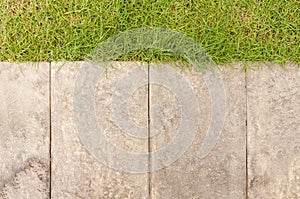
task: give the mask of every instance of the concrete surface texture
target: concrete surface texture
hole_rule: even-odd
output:
[[[193,68],[183,69],[173,64],[145,64],[130,62],[114,62],[106,69],[96,67],[85,62],[63,63],[52,63],[22,64],[0,63],[0,198],[189,198],[300,198],[300,68],[294,64],[289,63],[283,68],[273,63],[264,64],[252,63],[246,73],[241,62],[219,67],[221,76],[206,75]]]
[[[93,156],[81,143],[73,117],[74,91],[75,82],[83,63],[70,63],[65,65],[60,69],[62,63],[51,63],[51,85],[52,89],[51,106],[51,120],[52,131],[51,154],[52,159],[51,172],[51,196],[54,198],[146,198],[148,195],[148,174],[134,174],[113,170],[97,161]],[[95,110],[100,118],[99,123],[104,130],[104,133],[111,138],[113,143],[128,150],[138,150],[145,151],[147,148],[147,141],[141,142],[133,140],[125,140],[119,127],[112,122],[111,113],[111,96],[118,79],[133,67],[138,67],[132,64],[116,64],[104,74],[103,79],[99,78],[99,82],[95,94]],[[139,105],[133,105],[134,111],[138,113],[142,111]],[[141,98],[139,102],[135,102],[140,104],[147,103],[146,98]],[[113,154],[104,161],[113,161]]]
[[[201,73],[197,72],[196,69],[182,71],[178,70],[195,92],[197,96],[200,112],[200,119],[195,138],[189,149],[175,162],[164,169],[152,173],[152,194],[153,198],[242,198],[245,196],[246,178],[246,163],[245,159],[246,147],[245,143],[246,137],[246,125],[245,121],[246,113],[246,102],[245,75],[240,65],[235,65],[234,69],[228,68],[229,69],[222,68],[222,74],[227,96],[226,103],[226,118],[222,133],[218,139],[214,148],[206,157],[202,158],[196,153],[200,150],[205,134],[214,125],[210,123],[212,119],[211,107],[213,100],[203,79]],[[184,113],[178,115],[175,110],[182,105],[171,98],[178,97],[162,86],[155,86],[150,86],[150,108],[163,103],[163,109],[170,109],[171,115],[162,127],[160,134],[152,139],[151,144],[153,151],[168,144],[179,133],[180,119]],[[150,79],[163,78],[160,74],[168,67],[175,68],[171,65],[156,66],[158,65],[150,65]],[[194,106],[190,97],[188,106]],[[186,92],[182,95],[189,95]],[[166,119],[164,116],[160,119]],[[179,89],[178,87],[173,89]]]
[[[248,182],[249,198],[300,198],[300,103],[300,70],[289,63],[284,69],[277,65],[272,65],[270,69],[266,65],[258,70],[252,70],[247,73],[247,98],[248,144],[248,169],[249,173]]]
[[[7,198],[41,198],[49,196],[49,160],[50,156],[49,149],[50,140],[49,96],[49,63],[27,64],[18,64],[0,63],[0,133],[1,137],[0,142],[0,197]],[[40,179],[37,175],[42,175]]]

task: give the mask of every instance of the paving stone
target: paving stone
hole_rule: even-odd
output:
[[[138,172],[138,163],[119,160],[118,153],[124,151],[131,154],[138,153],[146,153],[148,150],[148,143],[147,139],[139,139],[128,134],[133,132],[129,128],[140,127],[147,130],[147,95],[147,85],[141,85],[134,90],[131,96],[127,96],[128,100],[121,98],[125,95],[119,94],[128,89],[135,83],[135,78],[140,79],[142,83],[147,83],[147,67],[137,63],[115,63],[106,70],[97,68],[93,76],[93,72],[86,75],[92,75],[91,79],[80,79],[83,70],[81,70],[88,62],[77,62],[73,63],[68,63],[62,66],[62,63],[51,63],[52,77],[52,112],[51,116],[52,120],[52,198],[148,198],[149,193],[148,188],[148,173]],[[77,124],[83,121],[77,119],[78,107],[77,102],[83,102],[79,100],[86,100],[87,109],[78,115],[79,119],[87,120],[87,123]],[[116,120],[120,115],[121,118],[132,119],[131,126],[124,126],[124,121]],[[101,131],[94,135],[89,134],[95,123]],[[86,94],[85,89],[90,89],[93,94],[93,99],[85,98]],[[83,86],[83,90],[79,92],[75,92],[77,83]],[[91,116],[94,116],[96,122],[88,123]],[[142,164],[143,169],[148,165],[147,158]],[[102,142],[106,139],[109,139],[109,144]],[[94,85],[90,85],[90,80],[94,80]],[[87,137],[81,134],[87,132]],[[117,148],[111,148],[110,143]],[[82,126],[86,131],[82,133]],[[92,144],[96,144],[93,149]]]
[[[51,99],[52,141],[51,145],[52,167],[51,174],[52,198],[148,198],[149,190],[152,198],[245,198],[247,189],[248,198],[299,198],[300,188],[300,90],[300,70],[294,65],[288,63],[284,69],[274,64],[262,65],[262,69],[248,70],[246,78],[240,64],[234,64],[230,67],[221,67],[226,96],[226,115],[223,130],[219,137],[208,133],[212,127],[221,125],[210,121],[220,112],[213,113],[214,94],[209,92],[210,82],[204,81],[201,74],[194,69],[183,70],[167,64],[160,65],[150,64],[150,103],[148,107],[148,68],[137,63],[114,63],[108,70],[104,70],[100,79],[77,79],[85,62],[75,63],[52,63]],[[0,63],[0,70],[0,160],[0,198],[49,198],[49,120],[49,63],[30,64],[18,64]],[[90,116],[94,116],[96,124],[110,143],[104,143],[100,134],[90,134],[88,127],[93,126]],[[94,99],[85,101],[87,105],[78,110],[78,103],[83,103],[87,94],[84,89],[92,89]],[[247,133],[248,159],[246,160],[246,105],[247,103]],[[78,93],[76,85],[83,85],[83,90]],[[248,176],[246,176],[246,161],[248,162]],[[98,78],[97,71],[90,78]],[[247,98],[246,100],[245,79],[247,83]],[[89,84],[93,81],[97,82],[95,86]],[[150,174],[146,173],[149,169],[154,171]],[[149,133],[151,138],[149,143],[147,139]],[[149,146],[152,153],[148,156]],[[150,112],[148,122],[148,108]]]
[[[22,64],[0,63],[0,133],[1,137],[0,142],[0,189],[1,197],[8,198],[25,198],[20,196],[25,193],[28,198],[34,198],[37,192],[36,184],[43,189],[39,189],[40,198],[48,198],[49,186],[49,127],[49,63],[39,63],[35,64],[31,63]],[[33,159],[44,165],[43,176],[43,180],[37,180],[37,176],[31,173],[22,172]],[[27,191],[26,187],[31,187]],[[12,182],[14,185],[12,188]]]
[[[150,187],[152,198],[244,198],[246,193],[246,112],[246,102],[245,75],[240,64],[235,64],[231,67],[221,68],[224,85],[223,91],[226,95],[226,101],[223,102],[226,118],[225,116],[224,125],[213,123],[222,121],[222,115],[217,112],[222,109],[222,102],[217,102],[218,91],[213,89],[214,83],[206,76],[204,81],[202,74],[193,69],[185,69],[175,68],[169,64],[160,65],[152,64],[150,66],[150,120],[151,150],[152,153],[150,161],[152,170],[160,166],[165,167],[152,173],[151,178],[151,187]],[[219,137],[212,134],[207,135],[210,130],[217,126],[221,127],[222,131]],[[195,135],[191,140],[191,146],[186,150],[182,148],[186,145],[181,143],[189,140],[193,130],[195,130]],[[166,149],[169,144],[174,143],[180,134],[184,135],[182,141],[167,150]],[[183,150],[184,153],[179,157],[173,154],[178,149]],[[158,155],[154,153],[161,149],[167,151]],[[205,145],[209,150],[201,152]],[[173,78],[166,74],[171,74],[175,71]],[[209,146],[210,141],[216,141],[215,146],[213,143]],[[221,120],[210,119],[218,117]],[[175,161],[169,165],[168,164],[171,160]],[[211,89],[213,94],[209,93],[209,88]],[[182,129],[184,123],[188,124]],[[210,108],[214,105],[215,109]],[[196,128],[194,128],[196,122]]]
[[[300,198],[300,69],[293,64],[289,63],[283,68],[275,64],[261,65],[261,69],[249,70],[247,74],[248,100],[248,168],[249,172],[248,177],[248,190],[249,198]]]

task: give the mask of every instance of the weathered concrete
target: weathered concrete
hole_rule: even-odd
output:
[[[114,163],[116,155],[108,153],[104,164],[98,161],[97,157],[83,145],[76,127],[73,115],[74,104],[74,88],[78,73],[84,62],[68,63],[60,70],[56,71],[61,67],[62,63],[52,63],[52,102],[52,152],[52,198],[148,198],[148,174],[135,174],[114,170],[108,167],[105,163]],[[112,117],[112,97],[118,81],[131,69],[139,67],[147,73],[147,68],[134,63],[116,63],[105,72],[103,76],[99,80],[95,90],[95,100],[94,102],[96,115],[99,125],[112,144],[126,151],[141,152],[147,151],[147,140],[141,141],[127,135],[125,130],[121,129],[114,121]],[[129,104],[135,123],[144,124],[148,123],[142,119],[147,119],[147,92],[146,87],[142,87],[134,93]],[[135,162],[131,162],[133,167]],[[86,101],[87,104],[92,102]],[[104,147],[103,151],[107,152]],[[94,114],[90,112],[86,114]]]
[[[42,187],[39,191],[41,198],[47,198],[49,186],[48,182],[49,152],[49,63],[30,64],[20,64],[0,63],[0,133],[1,137],[0,142],[0,190],[3,198],[25,198],[20,195],[25,194],[30,198],[34,198],[33,194],[37,193],[38,186]],[[43,180],[37,180],[35,175],[31,171],[18,173],[23,170],[32,159],[35,159],[43,164],[45,168],[43,171]],[[24,190],[30,186],[31,190]]]
[[[51,63],[51,102],[52,140],[51,144],[52,168],[51,172],[52,198],[148,198],[150,192],[152,198],[245,198],[247,193],[249,198],[300,198],[300,69],[290,63],[284,69],[274,64],[269,64],[270,68],[265,65],[260,69],[255,66],[245,74],[240,64],[234,64],[230,67],[220,67],[225,86],[226,98],[226,115],[223,130],[212,150],[204,157],[199,152],[205,144],[204,140],[209,129],[216,124],[211,123],[213,102],[209,87],[196,70],[182,70],[168,64],[161,65],[151,64],[150,75],[146,66],[135,63],[114,63],[112,67],[105,71],[92,90],[94,95],[92,101],[86,100],[87,106],[74,111],[74,107],[78,107],[78,102],[85,102],[85,98],[73,98],[79,94],[75,86],[79,72],[85,62],[74,63]],[[0,198],[49,198],[50,121],[49,64],[41,62],[37,65],[0,63]],[[100,129],[111,145],[99,141],[101,134],[95,134],[87,139],[84,135],[90,132],[89,127],[94,125],[87,119],[94,114]],[[193,141],[186,151],[184,143],[179,143],[170,150],[157,156],[155,152],[175,142],[180,132]],[[81,95],[85,96],[84,90],[89,88],[89,80],[81,81],[83,88]],[[199,121],[195,137],[189,137],[195,123]],[[174,156],[174,151],[183,149],[184,154],[179,157]],[[177,74],[171,77],[163,73],[171,69]],[[148,174],[143,172],[161,167],[166,167]],[[148,150],[153,152],[149,155],[136,156],[136,154],[147,154]],[[83,120],[82,127],[77,125],[79,119]],[[180,128],[184,121],[186,130]],[[151,85],[147,86],[148,74]],[[86,143],[99,144],[91,147]],[[148,135],[152,136],[150,140],[145,139]],[[148,106],[148,88],[150,101]],[[188,115],[184,110],[191,111]],[[186,103],[182,104],[184,98]]]
[[[4,199],[21,199],[25,198],[36,199],[40,199],[49,198],[49,165],[45,165],[37,160],[31,160],[27,166],[21,171],[15,174],[15,176],[12,181],[4,185],[2,192],[0,193],[0,197]]]
[[[263,64],[261,69],[249,70],[247,73],[248,107],[248,171],[249,169],[248,184],[249,198],[300,198],[300,69],[290,64],[286,65],[284,69],[277,65],[273,64],[269,68]]]
[[[235,70],[228,68],[222,68],[226,97],[227,95],[226,108],[226,116],[223,130],[215,146],[209,154],[202,159],[199,155],[200,148],[204,144],[203,140],[210,126],[211,110],[211,97],[207,86],[203,80],[202,75],[194,69],[181,71],[177,69],[179,79],[183,77],[189,84],[197,95],[200,114],[196,136],[191,146],[176,162],[165,168],[152,173],[151,180],[151,193],[153,198],[244,198],[246,187],[246,126],[245,120],[246,116],[246,103],[245,74],[240,65],[234,65]],[[150,101],[151,121],[159,123],[161,128],[150,128],[151,133],[158,134],[151,139],[151,150],[155,151],[171,142],[178,133],[182,120],[183,116],[180,110],[182,106],[179,101],[179,97],[169,89],[161,85],[150,85]],[[156,77],[168,67],[174,67],[167,64],[160,66],[152,64],[150,67],[150,83],[153,79],[164,78],[162,77]],[[195,105],[191,99],[187,99],[191,107]],[[160,114],[155,113],[158,106],[161,107]],[[185,90],[181,90],[183,96],[187,94]],[[176,89],[181,88],[178,84]],[[166,157],[162,157],[162,162]],[[159,133],[155,132],[159,129]],[[157,126],[153,123],[152,126]],[[188,128],[185,133],[188,133]]]

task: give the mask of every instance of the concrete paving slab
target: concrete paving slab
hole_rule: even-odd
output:
[[[250,70],[247,72],[248,102],[248,167],[249,172],[248,177],[248,190],[249,198],[300,198],[300,69],[293,64],[289,63],[283,68],[275,64],[261,65],[261,69]]]
[[[87,62],[78,62],[74,63],[67,63],[61,69],[62,63],[51,63],[52,77],[52,101],[51,99],[52,112],[51,116],[52,122],[52,145],[51,149],[52,163],[52,198],[148,198],[149,193],[148,188],[148,173],[133,173],[129,170],[138,170],[140,165],[136,165],[136,162],[130,162],[126,159],[123,161],[118,158],[122,151],[132,153],[146,153],[148,149],[148,144],[147,139],[138,139],[127,133],[136,133],[135,128],[139,127],[147,130],[147,86],[143,83],[147,82],[147,67],[136,63],[116,63],[109,67],[106,71],[102,69],[91,71],[83,69]],[[129,87],[135,78],[139,79],[143,84],[133,90]],[[132,93],[127,99],[123,99],[122,92],[126,89],[131,89]],[[132,119],[131,126],[126,126],[121,118]],[[90,134],[93,130],[94,126],[100,129],[100,132],[95,131],[95,135]],[[146,158],[145,162],[141,162],[145,168],[148,163]],[[110,143],[103,143],[107,138]],[[91,95],[93,100],[86,96]],[[93,117],[94,121],[88,120]]]
[[[51,96],[51,119],[52,123],[51,148],[52,163],[51,168],[51,198],[150,198],[238,198],[258,198],[299,198],[300,188],[300,121],[300,70],[294,65],[288,63],[284,69],[273,63],[248,71],[245,77],[241,64],[237,63],[221,69],[226,97],[225,122],[220,121],[222,106],[213,99],[223,96],[218,87],[211,93],[215,81],[209,81],[208,75],[204,77],[194,69],[184,70],[177,68],[170,64],[151,64],[149,75],[147,66],[136,63],[115,62],[108,70],[91,70],[86,73],[82,70],[86,62],[74,63],[51,63],[51,94],[49,82],[50,63],[18,64],[0,63],[0,162],[0,198],[49,198],[50,174],[49,156],[50,146],[50,94]],[[214,134],[210,130],[222,126],[221,135]],[[151,83],[148,88],[148,76]],[[146,139],[150,134],[151,140]]]
[[[224,125],[222,125],[222,131],[215,144],[206,154],[201,153],[204,146],[216,136],[207,137],[208,130],[219,125],[211,122],[213,117],[222,117],[222,115],[215,114],[213,110],[217,111],[222,109],[221,106],[214,109],[219,103],[216,99],[217,93],[212,94],[209,89],[212,89],[214,83],[207,78],[204,80],[202,75],[194,69],[186,70],[174,69],[174,66],[167,64],[162,65],[150,64],[150,108],[151,122],[150,129],[152,154],[150,163],[152,169],[157,167],[157,164],[161,164],[164,168],[152,173],[151,178],[151,187],[150,187],[152,198],[244,198],[246,193],[246,101],[245,74],[240,65],[236,64],[229,68],[222,68],[221,72],[224,85],[224,91],[227,98],[225,102],[226,107],[225,111],[226,115]],[[190,147],[179,157],[172,153],[178,149],[182,150],[185,145],[181,143],[189,140],[190,132],[195,130],[195,136],[191,141]],[[159,155],[154,153],[176,141],[176,137],[183,133],[184,139],[169,150]],[[193,126],[196,115],[199,122],[194,130]],[[166,164],[172,161],[169,160],[175,161],[170,165]],[[178,73],[171,76],[166,75],[174,73]],[[199,110],[198,114],[193,110]],[[184,128],[181,127],[186,124]]]
[[[39,198],[48,198],[49,186],[49,106],[49,63],[40,63],[36,64],[30,63],[22,64],[0,63],[0,133],[1,137],[0,142],[0,197],[7,198],[36,198],[37,191]],[[30,165],[35,165],[38,164],[44,165],[38,169],[35,168],[31,169]],[[41,174],[39,179],[36,175]]]

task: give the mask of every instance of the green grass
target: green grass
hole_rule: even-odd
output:
[[[146,27],[156,27],[167,28],[178,31],[193,38],[206,49],[208,53],[216,63],[226,63],[234,61],[270,61],[281,62],[292,61],[300,63],[300,0],[222,0],[218,1],[202,0],[138,0],[117,0],[113,1],[109,0],[1,0],[0,5],[0,16],[1,20],[0,33],[0,61],[71,61],[84,60],[91,50],[101,42],[114,35],[133,28]],[[132,52],[123,56],[119,60],[155,61],[159,60],[168,61],[178,59],[175,55],[159,50],[145,50]]]

